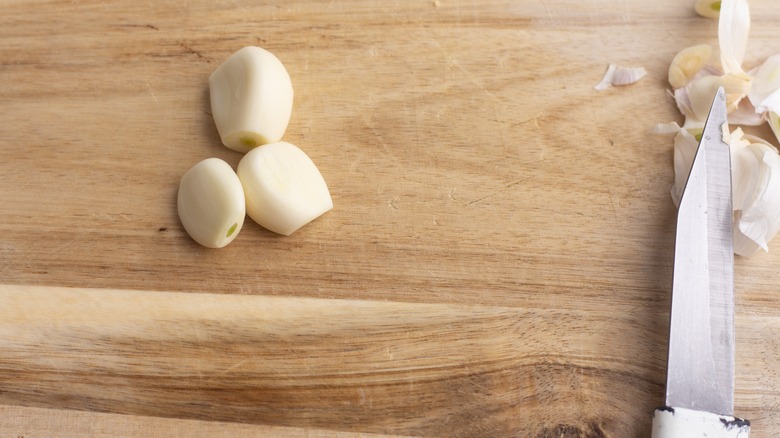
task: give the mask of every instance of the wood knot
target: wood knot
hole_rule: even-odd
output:
[[[599,423],[595,421],[591,421],[584,425],[559,424],[553,427],[546,428],[537,435],[537,438],[606,438],[607,436]]]

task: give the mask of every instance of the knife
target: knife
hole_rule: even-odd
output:
[[[748,438],[750,422],[733,416],[734,372],[734,307],[731,167],[729,146],[723,141],[723,131],[728,132],[725,92],[720,87],[715,95],[679,206],[677,219],[665,407],[656,409],[653,416],[652,438]]]

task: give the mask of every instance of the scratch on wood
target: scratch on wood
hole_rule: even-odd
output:
[[[158,104],[159,102],[155,94],[151,85],[150,81],[146,80],[148,81],[146,81],[149,92],[155,104]]]
[[[494,192],[488,194],[480,198],[471,201],[466,204],[467,207],[485,200],[503,192],[510,188],[527,181],[533,178],[533,177],[526,178],[514,181],[506,185],[501,189]]]
[[[211,59],[208,58],[198,51],[194,49],[190,46],[186,44],[182,41],[177,41],[178,45],[184,49],[187,53],[196,55],[199,58],[207,62],[207,63],[211,63]]]
[[[617,214],[616,213],[615,204],[613,196],[611,192],[608,192],[609,195],[611,208],[613,217],[616,223],[618,222]]]

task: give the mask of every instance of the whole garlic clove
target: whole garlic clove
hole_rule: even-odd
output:
[[[189,235],[198,243],[209,248],[222,248],[231,242],[241,230],[246,213],[244,193],[240,180],[229,164],[219,158],[209,158],[198,163],[185,173],[180,182],[177,201],[178,213],[182,224]]]
[[[256,46],[247,46],[237,51],[213,72],[209,78],[210,97],[212,113],[219,134],[224,145],[231,149],[244,153],[259,145],[276,142],[282,138],[290,119],[293,102],[293,89],[289,74],[279,59],[269,51]]]
[[[247,213],[258,224],[269,230],[282,235],[289,235],[316,218],[333,208],[333,203],[327,186],[320,172],[310,158],[298,147],[286,142],[278,142],[257,147],[246,154],[239,163],[237,173],[245,192]]]

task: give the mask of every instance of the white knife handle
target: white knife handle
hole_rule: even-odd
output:
[[[749,438],[750,421],[729,416],[719,415],[707,412],[675,407],[663,407],[655,410],[653,417],[652,432],[652,438]]]

